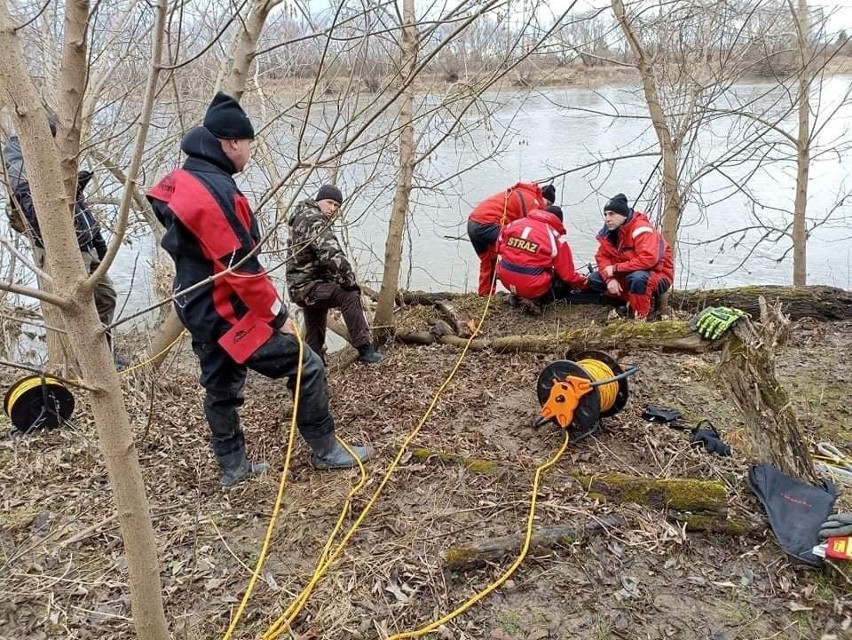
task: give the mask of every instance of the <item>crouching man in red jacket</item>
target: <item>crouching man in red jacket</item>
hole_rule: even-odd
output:
[[[535,209],[529,212],[527,216],[511,223],[503,229],[498,241],[498,251],[497,276],[504,286],[517,296],[543,304],[568,297],[573,290],[582,290],[586,288],[586,279],[575,271],[572,253],[565,233],[562,210],[557,206],[549,206],[546,210]]]
[[[529,211],[551,205],[555,200],[555,188],[552,184],[541,188],[538,184],[518,182],[513,186],[484,200],[473,209],[468,219],[468,236],[480,260],[480,266],[478,284],[478,295],[487,296],[492,293],[497,257],[497,241],[501,231],[505,226],[527,215]]]
[[[605,224],[597,236],[599,247],[595,256],[598,271],[589,275],[588,282],[590,289],[627,302],[631,316],[638,319],[646,319],[651,311],[652,299],[672,287],[674,272],[671,248],[663,236],[652,224],[645,214],[634,210],[628,206],[627,196],[618,193],[604,207]]]

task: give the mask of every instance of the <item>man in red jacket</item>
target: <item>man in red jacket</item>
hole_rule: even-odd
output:
[[[534,209],[525,217],[511,223],[502,230],[498,242],[497,276],[503,285],[514,294],[541,304],[568,297],[572,290],[582,290],[586,288],[586,279],[575,271],[572,253],[565,233],[562,210],[556,206],[549,206],[546,210]]]
[[[672,287],[674,272],[671,248],[660,232],[655,228],[645,214],[631,209],[624,194],[617,194],[604,207],[605,224],[597,236],[599,247],[595,255],[598,271],[590,275],[588,280],[590,289],[627,302],[632,317],[645,320],[651,311],[652,299]]]
[[[550,184],[541,189],[537,184],[519,182],[513,186],[484,200],[471,212],[468,222],[468,234],[473,247],[480,259],[478,290],[479,296],[487,296],[492,293],[497,255],[496,245],[501,229],[512,222],[527,215],[529,211],[551,205],[555,200],[555,187]]]
[[[354,467],[358,463],[335,438],[335,422],[329,410],[329,393],[322,359],[306,344],[300,362],[296,328],[271,279],[256,256],[260,236],[258,222],[245,196],[238,188],[232,175],[242,171],[249,162],[254,129],[247,115],[235,99],[219,91],[208,108],[202,125],[189,131],[181,141],[181,150],[188,156],[182,168],[168,174],[146,194],[159,221],[167,228],[161,244],[175,262],[174,303],[177,315],[192,337],[192,346],[201,366],[200,384],[207,390],[203,408],[211,431],[211,445],[221,471],[221,483],[227,487],[269,469],[266,463],[247,459],[244,435],[238,415],[248,368],[272,379],[286,378],[291,394],[295,391],[297,372],[301,369],[301,394],[296,418],[299,430],[313,452],[312,465],[324,469]],[[350,447],[362,462],[369,458],[369,451],[363,447]]]

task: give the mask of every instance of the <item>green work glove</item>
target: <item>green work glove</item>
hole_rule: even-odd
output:
[[[694,328],[704,339],[714,340],[720,337],[741,318],[746,315],[742,310],[734,308],[724,307],[710,307],[699,314],[694,320]],[[692,321],[689,325],[693,326]]]
[[[852,535],[852,513],[837,513],[829,516],[827,520],[821,526],[819,532],[820,538],[826,538],[834,536],[843,536]]]

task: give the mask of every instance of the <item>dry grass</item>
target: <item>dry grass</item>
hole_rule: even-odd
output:
[[[453,622],[435,638],[817,638],[824,633],[843,638],[850,621],[850,596],[828,576],[790,564],[767,535],[745,538],[689,534],[650,508],[601,504],[590,499],[567,474],[568,469],[590,474],[615,471],[660,477],[715,478],[727,484],[735,510],[758,509],[742,482],[749,461],[741,455],[723,460],[689,448],[683,433],[643,423],[638,416],[648,403],[680,407],[690,422],[709,416],[733,441],[741,424],[711,378],[716,356],[679,356],[648,352],[629,354],[641,367],[626,411],[606,421],[600,434],[570,449],[557,468],[547,474],[539,495],[538,524],[573,523],[615,512],[627,518],[629,527],[528,559],[504,589]],[[561,443],[561,433],[530,426],[538,407],[533,386],[541,368],[558,356],[481,354],[470,354],[413,445],[496,462],[499,474],[480,474],[453,463],[405,457],[371,512],[294,625],[300,638],[377,638],[419,626],[457,606],[496,577],[509,562],[462,573],[445,571],[439,554],[452,545],[520,531],[526,518],[532,472]],[[83,396],[75,428],[0,443],[0,638],[132,638],[126,568],[103,465]],[[251,573],[279,480],[273,475],[222,492],[207,443],[196,366],[187,346],[156,383],[152,401],[150,380],[127,380],[126,392],[157,531],[167,612],[176,639],[220,638]],[[352,507],[358,514],[403,440],[419,420],[459,353],[445,346],[390,347],[386,361],[375,367],[356,365],[331,373],[332,402],[341,435],[354,442],[369,441],[376,451],[368,485]],[[355,472],[317,473],[308,466],[306,447],[299,443],[267,566],[237,638],[254,638],[286,607],[307,581]],[[850,445],[849,430],[836,428],[846,401],[829,393],[828,376],[847,383],[852,375],[852,325],[804,326],[783,359],[786,380],[812,392],[797,394],[797,406],[816,436],[831,424],[837,445]],[[281,464],[291,404],[283,384],[250,375],[242,417],[252,453]],[[557,325],[584,321],[560,310],[532,319],[498,304],[488,321],[487,336],[523,331],[548,333]],[[420,311],[402,321],[413,329],[429,319]],[[472,298],[455,306],[474,317],[479,302]]]

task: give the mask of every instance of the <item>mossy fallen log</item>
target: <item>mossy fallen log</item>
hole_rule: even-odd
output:
[[[757,318],[760,312],[758,299],[762,296],[769,302],[777,300],[781,302],[783,312],[793,320],[812,318],[823,321],[842,320],[852,319],[852,292],[839,288],[819,285],[802,287],[791,287],[775,285],[756,285],[725,289],[697,290],[693,289],[672,291],[667,302],[674,309],[694,313],[708,306],[733,306],[744,310]],[[474,295],[445,292],[400,291],[397,297],[398,303],[432,305],[442,300],[451,300]]]
[[[445,566],[450,569],[468,569],[490,562],[498,562],[508,555],[517,555],[520,551],[525,538],[522,533],[485,539],[462,546],[449,547],[442,554]],[[543,528],[533,532],[530,547],[531,552],[569,546],[579,541],[601,533],[608,528],[625,526],[628,522],[624,517],[615,515],[595,519],[579,525],[557,525]]]
[[[467,457],[443,451],[437,451],[424,448],[416,448],[411,451],[412,458],[418,461],[425,462],[431,459],[434,459],[447,464],[453,464],[464,467],[471,473],[479,475],[496,475],[501,472],[496,462],[488,460]]]
[[[723,484],[717,481],[682,478],[653,478],[632,476],[618,473],[608,473],[594,476],[580,475],[573,476],[590,495],[602,497],[608,501],[620,503],[627,502],[644,505],[659,509],[671,509],[681,512],[697,512],[717,514],[727,514],[727,492]]]
[[[525,335],[506,336],[489,339],[474,339],[469,346],[471,350],[491,349],[497,352],[523,352],[552,353],[556,351],[592,349],[640,349],[657,348],[666,351],[701,353],[721,348],[721,341],[709,341],[703,339],[692,331],[686,322],[672,320],[645,323],[621,319],[604,325],[591,325],[575,330],[568,330],[547,336]],[[398,331],[394,336],[402,343],[421,344],[417,332]],[[457,347],[464,347],[469,340],[453,335],[439,335],[436,340]]]

